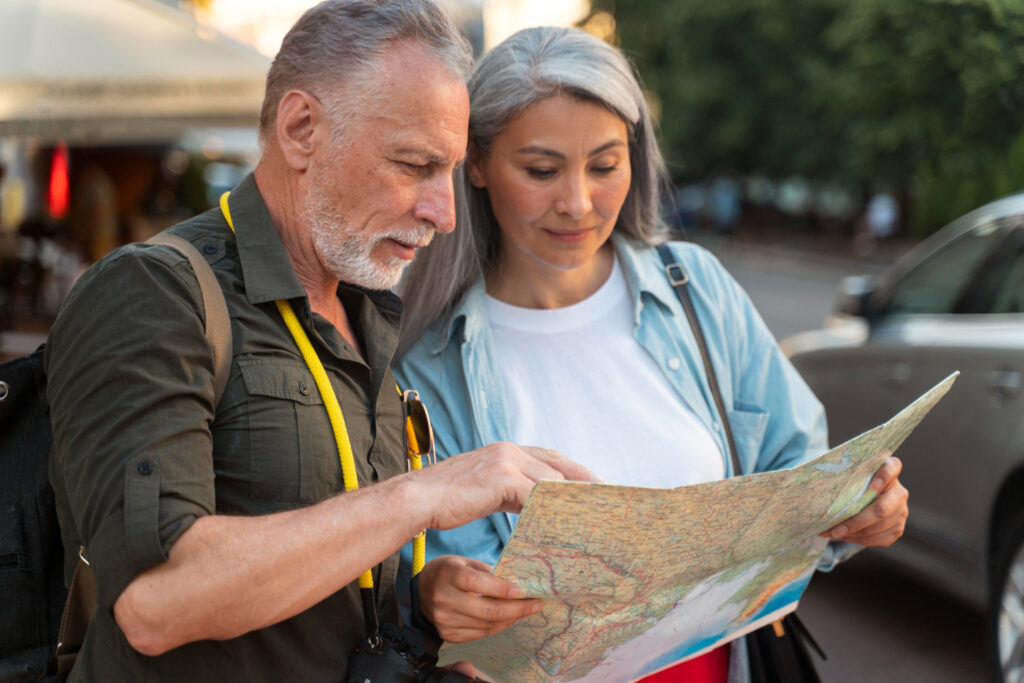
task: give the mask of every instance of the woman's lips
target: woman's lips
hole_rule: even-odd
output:
[[[593,228],[585,228],[587,229],[575,230],[559,231],[548,229],[543,229],[545,233],[558,242],[567,243],[576,243],[585,240],[593,230]]]

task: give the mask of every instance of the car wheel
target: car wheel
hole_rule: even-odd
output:
[[[994,681],[1006,683],[1024,683],[1024,519],[1020,519],[1002,540],[997,550],[992,595],[989,611],[990,654]]]

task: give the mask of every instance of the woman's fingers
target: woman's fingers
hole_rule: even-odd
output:
[[[896,457],[889,457],[878,470],[870,485],[879,492],[875,500],[867,507],[859,513],[832,528],[825,535],[834,540],[840,540],[867,546],[885,546],[890,545],[903,535],[909,511],[908,500],[910,494],[898,479],[902,464]]]
[[[476,560],[453,556],[445,556],[433,559],[418,576],[421,606],[425,615],[437,628],[439,633],[446,641],[461,642],[474,639],[502,630],[521,618],[537,612],[542,606],[539,600],[519,599],[524,593],[515,585],[491,575],[489,566]]]

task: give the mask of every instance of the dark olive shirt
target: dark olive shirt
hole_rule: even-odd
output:
[[[214,405],[212,353],[204,334],[205,314],[196,277],[185,258],[167,247],[131,244],[112,253],[84,274],[68,297],[50,335],[45,356],[54,438],[51,472],[70,570],[83,543],[97,575],[99,605],[71,680],[108,681],[341,681],[349,653],[365,630],[357,582],[291,619],[231,640],[194,642],[154,658],[133,651],[112,617],[112,604],[136,575],[166,560],[171,546],[201,515],[259,515],[310,505],[344,491],[341,469],[330,423],[311,374],[276,309],[275,299],[289,299],[326,369],[343,410],[361,487],[404,471],[401,404],[389,366],[397,339],[401,303],[394,295],[343,285],[337,290],[366,357],[360,356],[325,318],[313,313],[251,175],[229,197],[237,239],[216,209],[170,229],[195,244],[211,264],[224,291],[231,320],[234,348],[229,381],[218,405]],[[393,588],[398,556],[392,556],[375,571],[382,618],[396,619]]]

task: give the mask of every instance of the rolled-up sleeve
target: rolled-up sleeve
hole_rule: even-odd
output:
[[[63,499],[67,508],[61,522],[66,535],[69,523],[86,548],[96,573],[100,608],[109,608],[136,575],[166,560],[171,546],[199,516],[214,513],[214,474],[210,426],[214,416],[212,355],[204,333],[204,317],[198,285],[187,260],[167,248],[130,245],[87,271],[70,295],[50,333],[46,350],[47,390],[54,436],[50,475],[59,501]]]

